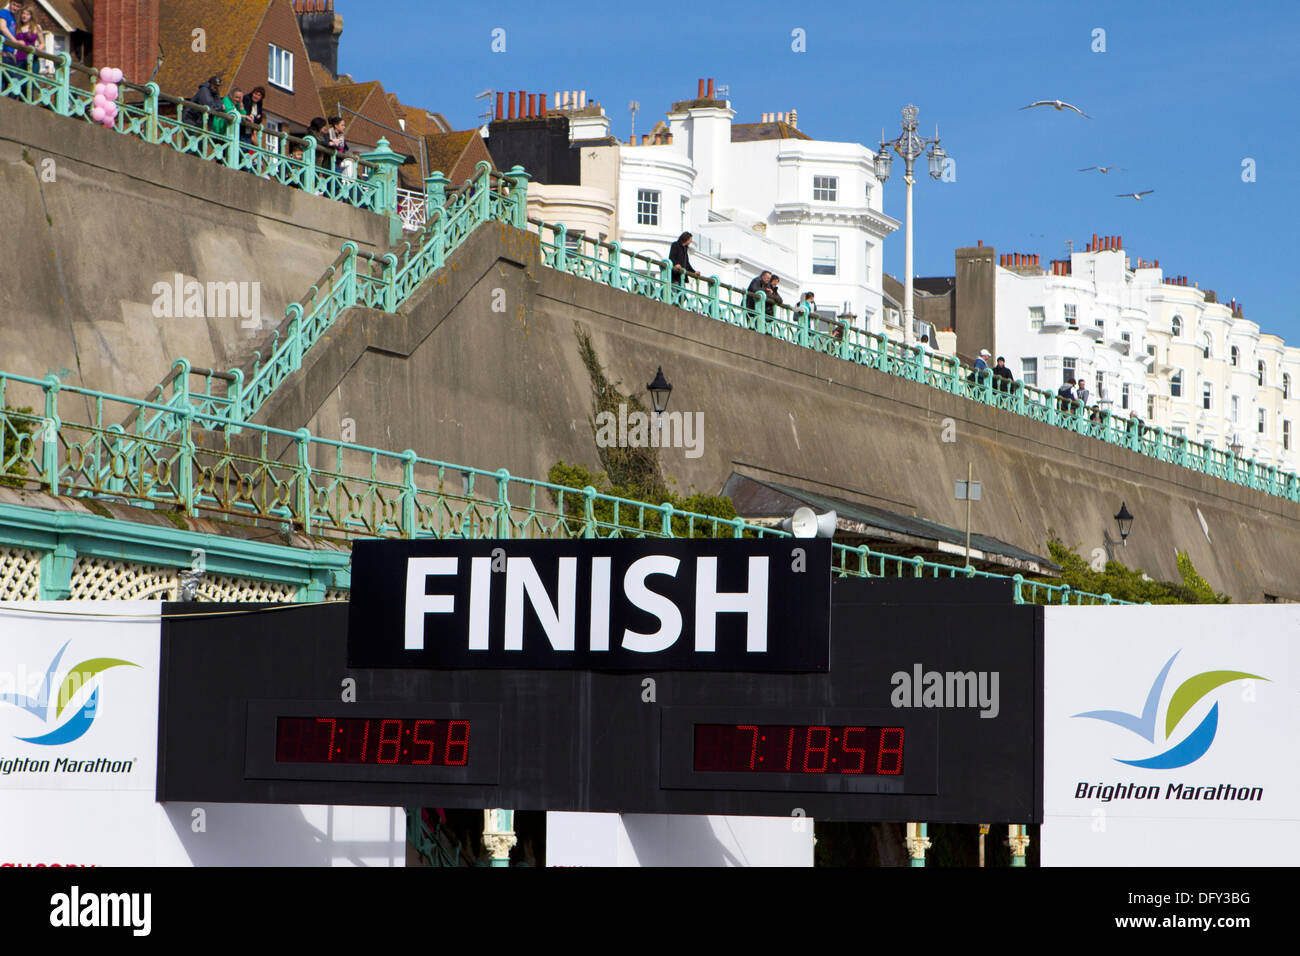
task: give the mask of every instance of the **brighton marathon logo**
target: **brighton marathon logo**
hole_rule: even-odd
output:
[[[88,732],[98,713],[101,687],[97,685],[82,705],[64,719],[64,712],[80,691],[102,672],[118,666],[139,667],[134,662],[113,658],[91,658],[71,667],[63,678],[52,701],[51,691],[62,658],[70,642],[65,642],[42,675],[33,675],[32,681],[25,680],[21,674],[12,684],[14,691],[0,692],[0,704],[10,704],[31,714],[51,729],[35,736],[14,736],[24,743],[46,746],[57,746],[77,740]],[[36,681],[35,695],[26,695],[24,685]],[[9,682],[8,675],[0,674],[0,687]],[[53,714],[49,713],[53,702]]]
[[[1138,759],[1114,758],[1117,762],[1144,769],[1165,770],[1181,768],[1198,760],[1209,751],[1218,730],[1219,706],[1217,700],[1198,726],[1179,741],[1154,755]],[[1240,680],[1269,680],[1260,676],[1239,671],[1219,670],[1201,673],[1187,679],[1175,690],[1166,707],[1163,744],[1169,744],[1182,720],[1199,701],[1224,684]],[[1177,651],[1155,677],[1140,715],[1111,710],[1098,710],[1071,715],[1076,718],[1089,718],[1114,724],[1130,731],[1151,744],[1156,744],[1157,714],[1164,686],[1174,662],[1181,651]]]

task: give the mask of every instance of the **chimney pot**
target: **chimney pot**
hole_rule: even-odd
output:
[[[499,91],[496,94],[496,101],[495,118],[499,120],[503,119],[504,101],[504,93]]]
[[[1122,249],[1122,236],[1116,236],[1116,245],[1117,249]]]
[[[508,93],[508,118],[513,120],[516,116],[516,93],[512,91]]]
[[[698,81],[697,90],[697,99],[703,99],[705,96],[705,91],[706,87],[704,78],[700,78]]]
[[[1091,243],[1088,248],[1088,251],[1096,251],[1098,243],[1098,234],[1093,234]]]
[[[547,103],[548,95],[542,92],[539,96],[539,116],[543,117],[547,117]]]
[[[712,99],[714,98],[714,78],[709,78],[707,82],[707,98]]]
[[[586,104],[586,90],[579,90],[579,108],[585,108]]]
[[[977,247],[982,247],[983,243],[982,244],[982,239],[978,239],[980,240],[977,240]]]

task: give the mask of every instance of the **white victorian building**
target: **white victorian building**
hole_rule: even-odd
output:
[[[814,291],[819,314],[854,316],[854,325],[880,334],[886,331],[882,302],[882,241],[900,225],[881,211],[881,187],[873,172],[874,152],[860,144],[815,140],[797,128],[796,112],[763,115],[761,122],[738,124],[728,102],[716,96],[712,80],[700,82],[697,99],[674,103],[665,120],[637,143],[600,142],[609,134],[609,119],[589,105],[552,110],[570,117],[572,139],[582,150],[582,188],[597,187],[586,171],[605,165],[596,158],[607,152],[618,155],[617,195],[614,201],[617,237],[625,250],[665,259],[670,245],[683,231],[693,232],[692,263],[700,273],[743,288],[764,269],[779,275],[782,299],[792,306],[803,292]]]
[[[1288,347],[1276,335],[1262,334],[1257,323],[1245,318],[1236,302],[1220,303],[1213,292],[1188,283],[1185,277],[1166,278],[1157,262],[1129,261],[1119,237],[1094,237],[1085,250],[1041,268],[1035,255],[1003,254],[996,270],[996,347],[1014,373],[1028,384],[1053,391],[1067,378],[1084,379],[1095,401],[1110,411],[1270,465],[1300,471],[1295,442],[1300,407],[1294,384],[1300,380],[1300,349]]]

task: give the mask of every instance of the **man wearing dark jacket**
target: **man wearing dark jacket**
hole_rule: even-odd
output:
[[[768,285],[771,275],[770,271],[765,270],[750,282],[746,290],[745,304],[747,311],[752,313],[756,311],[757,305],[757,297],[759,292],[768,293]]]
[[[1009,368],[1005,365],[1005,357],[999,356],[996,360],[995,368],[992,370],[995,377],[994,384],[999,391],[1006,392],[1011,392],[1013,388],[1014,378]]]
[[[687,251],[692,239],[692,234],[688,232],[683,232],[676,241],[671,244],[669,252],[669,260],[671,264],[671,280],[673,285],[679,289],[684,285],[686,275],[697,275],[690,262]],[[675,290],[673,298],[677,299],[677,295]]]
[[[200,86],[193,97],[193,102],[212,110],[221,111],[220,86],[220,80],[215,76],[211,76],[204,84]],[[184,112],[183,121],[189,125],[197,127],[203,127],[203,116],[202,111],[188,107]],[[221,132],[215,129],[217,118],[213,117],[212,128],[216,131]]]
[[[1073,412],[1077,404],[1074,388],[1074,379],[1071,377],[1066,377],[1063,383],[1058,389],[1058,410],[1062,412]]]

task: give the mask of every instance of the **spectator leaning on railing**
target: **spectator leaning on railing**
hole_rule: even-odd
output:
[[[22,7],[17,19],[17,23],[14,35],[19,43],[37,49],[42,49],[44,32],[34,17],[33,9],[29,5]],[[20,49],[15,52],[16,65],[23,69],[35,72],[39,66],[34,55],[29,58],[29,53],[25,50]]]
[[[999,391],[1010,393],[1013,389],[1014,385],[1014,378],[1010,369],[1006,366],[1004,356],[998,356],[993,371],[995,377],[994,384]]]
[[[215,112],[222,109],[220,96],[220,79],[214,75],[198,88],[193,98],[192,102]],[[203,111],[191,107],[184,110],[183,121],[189,125],[199,127],[203,125]],[[225,122],[217,117],[213,117],[211,121],[211,128],[213,132],[220,134],[224,132]]]
[[[16,52],[12,46],[18,42],[15,32],[17,23],[17,12],[21,6],[20,0],[11,0],[7,7],[0,10],[0,63],[4,66],[16,66]]]
[[[685,279],[687,275],[699,278],[699,273],[694,270],[690,262],[687,251],[692,241],[692,233],[684,232],[670,245],[669,260],[671,264],[671,282],[674,287],[674,300],[684,287]]]

